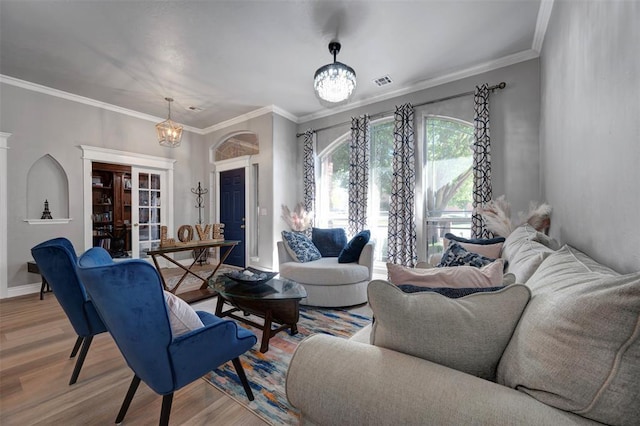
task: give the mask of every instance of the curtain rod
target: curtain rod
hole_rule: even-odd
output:
[[[418,107],[426,105],[440,102],[457,98],[472,95],[476,92],[474,91],[470,91],[461,93],[425,102],[414,105],[414,107]],[[312,131],[315,133],[345,125],[351,123],[347,121],[320,128]],[[492,92],[499,89],[503,89],[507,86],[506,85],[505,81],[487,88]],[[395,111],[387,111],[379,113],[370,116],[371,119],[373,119],[388,115]],[[296,137],[300,137],[306,133],[296,133]]]

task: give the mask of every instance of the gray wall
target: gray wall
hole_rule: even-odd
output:
[[[175,149],[160,147],[155,136],[155,123],[2,83],[0,87],[0,131],[13,134],[8,140],[8,236],[8,282],[9,288],[39,281],[39,277],[26,272],[26,262],[31,259],[30,248],[49,238],[64,236],[70,239],[78,251],[84,251],[83,220],[83,176],[81,144],[114,149],[176,159],[174,177],[174,221],[176,225],[186,223],[193,224],[197,218],[197,211],[193,208],[194,198],[190,191],[204,175],[203,163],[195,160],[202,152],[203,136],[184,132],[182,147]],[[34,163],[49,153],[61,166],[68,178],[69,216],[73,219],[69,224],[53,225],[30,225],[23,221],[27,218],[27,184],[29,171]],[[55,213],[56,207],[52,206],[54,217],[61,217]]]
[[[508,84],[505,89],[496,91],[490,96],[492,168],[493,195],[496,197],[504,194],[512,206],[512,214],[515,220],[518,212],[527,210],[531,201],[542,202],[539,172],[539,128],[540,106],[539,61],[534,59],[410,94],[308,122],[302,123],[298,126],[299,133],[309,128],[316,129],[345,122],[341,126],[317,133],[318,153],[336,139],[350,130],[350,117],[367,113],[373,115],[393,110],[395,106],[409,101],[414,105],[473,90],[476,85],[487,83],[491,85],[504,81]],[[471,96],[418,107],[415,111],[416,122],[416,130],[420,131],[420,123],[424,115],[447,115],[473,122],[473,100]],[[422,140],[422,132],[416,134]]]
[[[640,69],[640,2],[628,1],[590,2],[555,1],[541,56],[541,177],[543,192],[553,207],[551,234],[563,242],[570,244],[621,272],[640,271],[640,227],[637,222],[640,205]]]

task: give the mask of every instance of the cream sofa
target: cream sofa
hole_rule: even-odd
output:
[[[338,257],[324,257],[314,261],[301,263],[294,260],[289,254],[282,241],[277,241],[280,277],[290,279],[303,285],[307,292],[307,298],[301,300],[301,304],[322,307],[341,307],[357,305],[367,302],[367,285],[372,280],[373,268],[374,241],[370,241],[364,246],[357,263],[338,263]]]
[[[620,425],[640,425],[640,273],[620,275],[567,245],[557,250],[550,239],[530,228],[515,229],[504,244],[502,255],[509,262],[510,270],[524,286],[516,284],[494,293],[478,293],[459,299],[448,299],[434,293],[396,294],[399,290],[385,281],[373,281],[368,290],[375,318],[374,324],[348,340],[325,335],[312,335],[299,345],[290,363],[286,384],[287,396],[292,405],[300,409],[304,424],[333,425]],[[485,343],[478,343],[473,335],[465,335],[466,327],[456,328],[457,324],[430,312],[410,316],[419,306],[391,315],[391,309],[399,310],[397,302],[417,302],[419,297],[432,304],[436,298],[443,306],[452,305],[451,318],[467,318],[468,327],[478,327],[479,334],[496,328],[496,334],[513,333],[502,340],[489,333]],[[474,309],[486,306],[486,300],[516,292],[522,306],[503,313],[510,303],[499,304],[492,322],[485,322]],[[459,370],[468,370],[465,361],[486,372],[495,372],[492,377],[484,378]],[[532,297],[522,303],[523,287]],[[383,295],[389,302],[374,304]],[[440,327],[432,327],[434,321],[440,321]],[[450,366],[460,362],[461,367]]]

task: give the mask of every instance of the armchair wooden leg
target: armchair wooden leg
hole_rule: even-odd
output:
[[[70,355],[70,359],[71,358],[75,357],[83,341],[83,337],[78,336],[73,349]]]
[[[249,401],[253,401],[254,397],[246,376],[243,368],[239,358],[234,358],[232,361],[237,374],[242,384],[246,394]]]
[[[115,421],[116,424],[121,424],[124,418],[132,400],[136,392],[141,380],[137,375],[134,375],[131,383],[120,410]]]
[[[163,398],[159,426],[168,426],[172,403],[173,393],[162,396]]]
[[[78,377],[88,351],[94,336],[88,336],[83,339],[82,347],[79,354],[70,380],[69,385],[76,383]]]

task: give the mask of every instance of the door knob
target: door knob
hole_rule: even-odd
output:
[[[245,229],[246,226],[245,225],[241,225],[240,227],[241,229]]]

